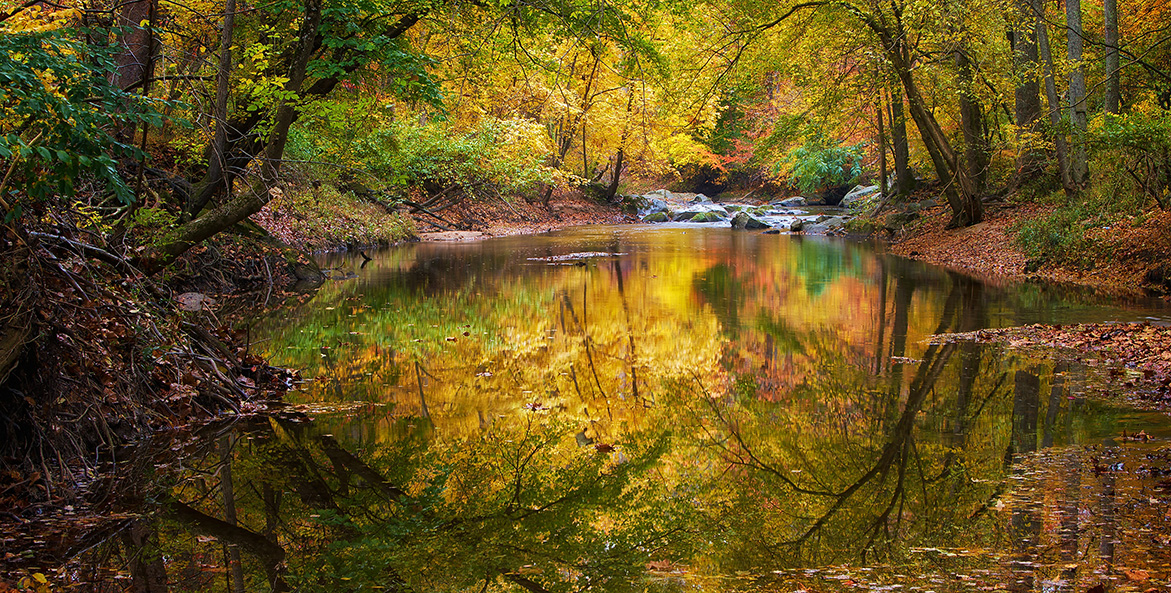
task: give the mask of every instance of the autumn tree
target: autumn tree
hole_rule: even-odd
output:
[[[897,80],[906,99],[906,105],[946,195],[952,214],[949,226],[967,226],[983,220],[983,209],[975,181],[962,153],[957,152],[939,122],[915,75],[915,65],[927,57],[929,39],[925,38],[927,26],[921,22],[912,27],[911,14],[931,13],[929,9],[908,2],[878,3],[862,3],[819,0],[788,5],[770,20],[756,18],[733,33],[744,39],[751,39],[757,32],[781,26],[796,15],[809,10],[822,11],[844,22],[855,24],[872,38],[891,73]]]

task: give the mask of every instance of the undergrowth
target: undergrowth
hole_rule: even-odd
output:
[[[1033,218],[1020,221],[1011,227],[1016,245],[1036,264],[1047,263],[1072,265],[1081,268],[1090,267],[1093,262],[1090,252],[1093,248],[1093,241],[1086,235],[1086,230],[1097,222],[1100,216],[1092,214],[1082,207],[1059,208],[1047,214]]]
[[[99,461],[106,460],[117,447],[158,428],[214,419],[222,414],[262,409],[288,387],[289,375],[249,352],[247,338],[220,324],[212,312],[180,312],[175,292],[143,275],[117,250],[124,246],[66,223],[0,227],[0,308],[6,312],[0,324],[0,428],[0,507],[10,509],[9,516],[32,511],[35,501],[69,500],[84,493]]]
[[[258,216],[258,221],[265,229],[285,242],[309,250],[331,249],[340,246],[385,245],[401,241],[415,234],[414,222],[408,217],[387,211],[386,207],[359,198],[348,192],[341,192],[333,184],[318,184],[317,186],[299,185],[288,188],[281,196],[272,200]]]

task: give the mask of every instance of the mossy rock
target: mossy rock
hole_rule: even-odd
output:
[[[656,212],[645,216],[642,220],[643,222],[656,223],[668,222],[670,219],[666,212]]]
[[[649,201],[638,195],[630,195],[621,197],[621,209],[624,213],[631,214],[635,214],[649,206]]]
[[[884,227],[891,229],[898,229],[918,219],[920,216],[916,211],[905,211],[901,212],[894,212],[886,216],[884,220]]]
[[[715,212],[700,212],[690,219],[690,222],[699,223],[719,222],[725,219]]]

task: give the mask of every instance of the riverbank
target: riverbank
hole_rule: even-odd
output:
[[[606,203],[588,197],[576,190],[558,190],[553,193],[547,208],[542,202],[517,199],[506,201],[466,200],[444,210],[442,221],[422,213],[411,213],[420,239],[445,241],[539,233],[587,224],[622,224],[635,220],[623,213],[618,205]]]
[[[1065,253],[1061,259],[1031,256],[1017,239],[1014,230],[1029,222],[1051,217],[1058,210],[1054,205],[999,203],[987,204],[983,223],[955,230],[945,228],[951,213],[945,204],[920,211],[921,218],[899,230],[890,241],[890,251],[898,255],[982,276],[991,275],[1018,281],[1038,280],[1091,287],[1105,294],[1124,296],[1168,293],[1166,269],[1171,258],[1171,214],[1157,210],[1132,216],[1122,223],[1098,225],[1086,228],[1078,248]]]

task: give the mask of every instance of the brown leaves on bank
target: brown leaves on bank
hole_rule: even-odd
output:
[[[7,478],[0,480],[9,514],[19,516],[27,505],[48,501],[67,501],[82,493],[93,479],[95,468],[115,447],[155,429],[213,418],[225,412],[238,412],[283,394],[288,383],[286,374],[248,352],[247,345],[217,322],[213,312],[181,313],[170,289],[141,274],[112,245],[100,244],[97,235],[64,225],[45,226],[21,238],[0,230],[0,301],[19,313],[6,316],[4,336],[17,336],[10,365],[0,371],[0,469]]]

